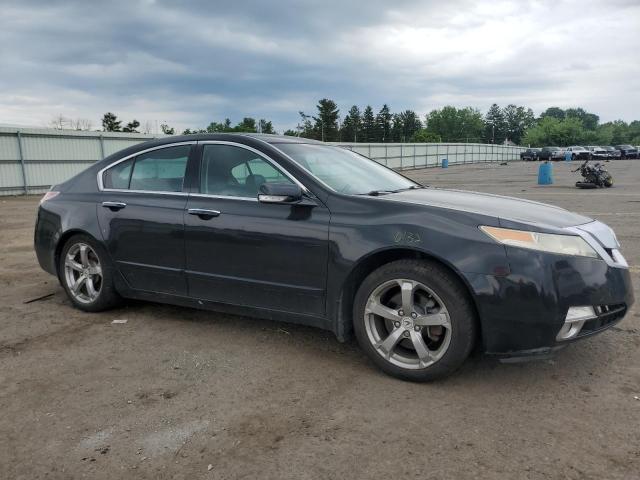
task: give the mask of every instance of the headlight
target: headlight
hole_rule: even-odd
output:
[[[559,254],[600,258],[596,252],[585,240],[578,236],[570,235],[562,235],[542,233],[509,229],[487,226],[480,226],[479,228],[493,239],[500,243],[507,245]]]

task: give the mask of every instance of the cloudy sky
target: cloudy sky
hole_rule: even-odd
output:
[[[229,117],[235,123],[245,116],[271,118],[279,130],[296,127],[299,109],[313,114],[318,98],[333,98],[344,113],[352,104],[373,106],[376,111],[387,102],[393,111],[410,108],[422,115],[447,104],[477,107],[484,111],[493,103],[527,105],[537,113],[549,106],[581,106],[600,115],[602,121],[640,119],[640,0],[578,1],[406,1],[402,0],[332,1],[170,1],[166,0],[58,1],[2,0],[0,19],[0,124],[47,125],[56,116],[90,119],[96,129],[103,113],[110,110],[126,121],[135,118],[144,123],[165,122],[180,129],[198,127]]]

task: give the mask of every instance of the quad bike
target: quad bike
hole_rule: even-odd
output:
[[[576,187],[584,189],[589,189],[605,187],[608,188],[613,185],[613,179],[610,173],[599,163],[589,164],[589,160],[585,160],[583,164],[577,169],[571,172],[580,172],[584,180],[576,182]]]

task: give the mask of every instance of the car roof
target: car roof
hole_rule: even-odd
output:
[[[152,140],[136,144],[114,153],[98,163],[101,164],[107,164],[117,159],[132,155],[144,150],[171,144],[183,142],[206,141],[225,141],[238,143],[256,147],[259,142],[271,144],[296,143],[299,144],[325,144],[316,140],[299,137],[266,134],[250,133],[203,133],[201,134],[175,135],[168,135]]]

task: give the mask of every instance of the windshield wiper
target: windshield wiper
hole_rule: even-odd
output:
[[[397,193],[403,191],[418,189],[422,189],[427,188],[426,186],[418,185],[414,185],[412,186],[395,190],[391,191],[391,193]]]
[[[357,195],[376,196],[382,195],[385,194],[394,193],[394,191],[388,190],[374,190],[364,193],[357,194]]]
[[[412,186],[404,188],[393,190],[373,190],[366,193],[361,193],[356,195],[358,195],[377,196],[385,194],[396,193],[403,191],[416,189],[420,189],[427,188],[426,186],[418,185],[412,185]]]

